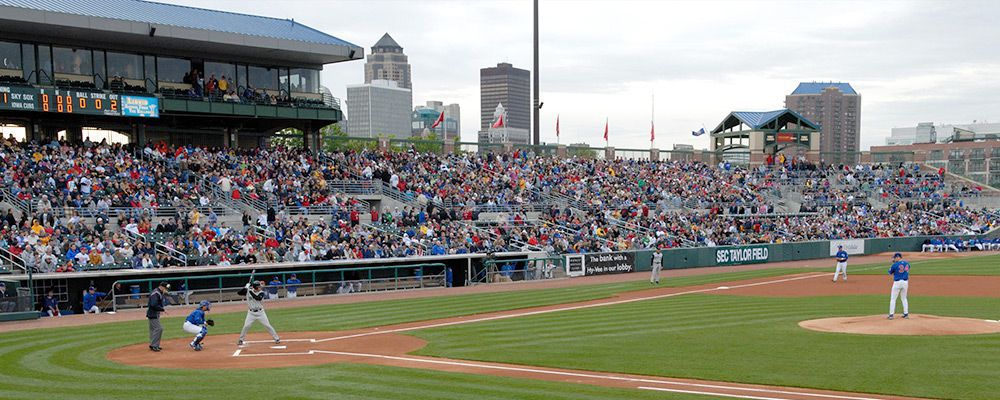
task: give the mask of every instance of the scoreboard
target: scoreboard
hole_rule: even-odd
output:
[[[28,111],[52,113],[109,116],[142,117],[159,118],[158,98],[154,97],[122,95],[90,90],[75,90],[40,88],[16,86],[0,86],[0,111]]]

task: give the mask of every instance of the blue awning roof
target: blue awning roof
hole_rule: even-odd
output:
[[[139,0],[0,0],[0,6],[15,7],[42,11],[130,21],[238,34],[329,45],[359,47],[355,45],[289,19],[282,19],[183,6]]]
[[[761,112],[747,111],[735,111],[730,113],[712,132],[713,134],[722,132],[726,130],[743,124],[753,130],[766,129],[776,129],[789,123],[801,123],[802,127],[819,130],[820,126],[797,113],[788,109],[781,109],[779,110]]]
[[[813,94],[820,94],[827,88],[834,87],[844,94],[852,95],[856,95],[857,93],[849,83],[845,82],[801,82],[795,90],[791,93],[792,95]]]

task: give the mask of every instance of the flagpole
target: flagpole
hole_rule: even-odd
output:
[[[561,145],[560,130],[560,126],[559,128],[560,120],[560,116],[561,115],[557,114],[557,125],[556,129],[557,141],[557,147],[560,143]]]
[[[654,148],[655,132],[655,90],[651,95],[651,129],[650,148],[652,149]]]
[[[606,124],[605,128],[604,137],[606,141],[606,148],[610,147],[609,142],[610,135],[609,134],[609,119],[610,118],[606,117]]]

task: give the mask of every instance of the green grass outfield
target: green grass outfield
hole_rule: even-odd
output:
[[[946,259],[910,261],[912,267],[911,274],[918,275],[961,275],[984,276],[995,276],[1000,275],[1000,255],[985,255],[981,256],[965,257],[953,259]],[[860,265],[856,267],[852,265],[848,266],[850,274],[864,274],[868,275],[879,274],[886,274],[892,262],[888,257],[885,263]]]
[[[705,295],[686,295],[671,298],[413,332],[432,341],[422,353],[530,364],[740,381],[969,399],[997,398],[990,390],[1000,378],[995,360],[1000,360],[1000,335],[935,338],[899,338],[828,334],[804,331],[794,326],[799,320],[826,316],[881,313],[887,302],[884,296],[784,299]],[[154,370],[117,364],[104,359],[110,349],[146,341],[145,320],[80,327],[13,332],[0,335],[0,398],[221,398],[266,397],[271,398],[502,399],[565,399],[650,398],[701,399],[705,397],[399,368],[342,364],[261,370]],[[650,287],[646,282],[624,283],[270,310],[269,315],[279,331],[340,330],[594,299]],[[911,304],[923,313],[983,317],[1000,309],[998,300],[914,297]],[[797,273],[816,269],[776,269],[670,279],[664,282],[674,287]],[[213,333],[237,333],[244,313],[211,314],[218,324]],[[185,310],[175,310],[164,322],[165,338],[186,337],[179,327]]]
[[[464,359],[589,370],[754,383],[939,398],[996,399],[1000,372],[1000,334],[940,337],[854,335],[813,332],[797,327],[799,321],[826,317],[886,314],[889,294],[885,296],[855,296],[799,298],[773,298],[696,294],[611,306],[410,332],[430,342],[419,354]],[[911,311],[929,314],[993,319],[1000,318],[1000,299],[957,298],[911,296]]]
[[[272,369],[262,372],[231,370],[202,371],[169,369],[153,370],[123,365],[106,360],[105,354],[112,349],[148,340],[145,320],[80,327],[0,333],[0,399],[23,399],[88,397],[124,399],[193,397],[206,399],[254,397],[330,399],[334,393],[336,398],[433,399],[603,399],[614,398],[663,399],[662,393],[538,381],[365,365],[331,364],[320,366]],[[647,282],[628,282],[563,288],[476,294],[270,310],[269,317],[279,331],[342,330],[604,298],[619,293],[650,288]],[[783,268],[674,278],[663,283],[667,286],[685,286],[798,273],[807,270]],[[242,325],[245,313],[209,314],[217,323],[205,342],[212,345],[211,333],[236,333]],[[189,336],[179,329],[187,309],[172,308],[170,318],[163,318],[165,339]],[[704,396],[678,395],[678,399],[704,399]]]

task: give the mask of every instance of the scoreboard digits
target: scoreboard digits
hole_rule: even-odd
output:
[[[0,110],[53,112],[57,113],[111,116],[158,117],[158,99],[154,97],[138,96],[121,96],[117,94],[98,91],[83,91],[11,86],[0,86]],[[128,111],[122,108],[123,104],[128,104]]]

